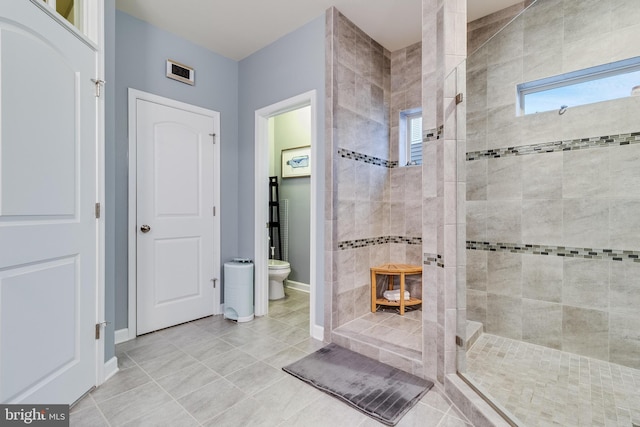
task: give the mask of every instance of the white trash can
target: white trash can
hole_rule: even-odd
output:
[[[254,316],[254,265],[250,260],[244,259],[233,259],[235,261],[224,263],[224,318],[234,320],[238,322],[245,322],[253,320]]]

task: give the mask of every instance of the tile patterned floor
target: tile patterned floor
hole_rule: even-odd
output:
[[[393,311],[384,311],[379,309],[376,313],[368,313],[338,328],[338,332],[348,331],[356,333],[364,337],[369,337],[412,350],[420,352],[422,349],[422,311],[419,310],[409,311],[402,316]]]
[[[633,369],[610,363],[548,348],[484,333],[467,353],[467,374],[479,388],[491,395],[502,407],[515,416],[521,426],[621,426],[630,427],[640,425],[640,370]]]
[[[116,346],[120,371],[72,408],[70,424],[77,427],[126,426],[232,426],[236,427],[251,426],[353,426],[370,427],[383,425],[354,409],[283,372],[281,367],[309,354],[324,345],[308,337],[309,311],[308,294],[288,289],[285,300],[270,302],[270,315],[240,324],[214,316],[142,336]],[[402,419],[398,426],[466,426],[470,425],[439,389],[434,388]]]

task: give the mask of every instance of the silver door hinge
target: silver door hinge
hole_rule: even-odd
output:
[[[98,202],[96,203],[95,204],[95,218],[98,219],[101,217],[101,206],[99,202]]]
[[[106,83],[104,80],[100,79],[91,79],[95,86],[95,96],[99,98],[101,95],[101,86],[105,84]]]
[[[214,205],[213,210],[213,216],[216,216],[216,208]]]
[[[211,278],[211,282],[213,282],[213,287],[216,288],[217,280],[218,280],[217,278],[213,278],[212,280]]]

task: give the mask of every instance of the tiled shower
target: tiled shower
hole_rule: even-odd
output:
[[[621,365],[620,369],[603,367],[610,374],[629,368],[640,369],[640,147],[640,97],[634,96],[580,106],[569,106],[564,115],[558,110],[518,116],[515,89],[518,84],[625,59],[640,56],[640,7],[633,0],[538,0],[467,58],[467,148],[466,159],[467,319],[483,323],[484,333],[577,355],[583,363],[590,358]],[[616,423],[615,404],[603,418]]]
[[[640,369],[640,259],[640,96],[569,108],[562,116],[556,110],[517,117],[514,89],[516,84],[640,55],[640,21],[629,18],[630,13],[640,17],[639,7],[623,0],[596,2],[538,0],[524,13],[468,58],[467,153],[467,298],[468,318],[483,323],[486,332],[634,367]]]
[[[324,318],[331,319],[332,330],[370,312],[370,267],[389,262],[421,264],[422,207],[421,202],[421,166],[398,167],[398,146],[389,142],[397,140],[399,111],[421,106],[421,43],[416,44],[392,53],[381,46],[335,9],[330,9],[328,17],[329,36],[334,43],[331,59],[332,93],[327,107],[333,109],[333,116],[332,143],[332,187],[331,207],[336,215],[327,229],[332,230],[336,249],[333,253],[332,313]],[[418,298],[422,294],[419,280],[411,280],[409,291]]]

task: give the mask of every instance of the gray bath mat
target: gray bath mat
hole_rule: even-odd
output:
[[[422,398],[433,385],[431,381],[425,380],[395,368],[336,345],[331,344],[283,368],[287,372],[323,391],[346,402],[362,412],[387,425],[395,425],[410,408]]]

